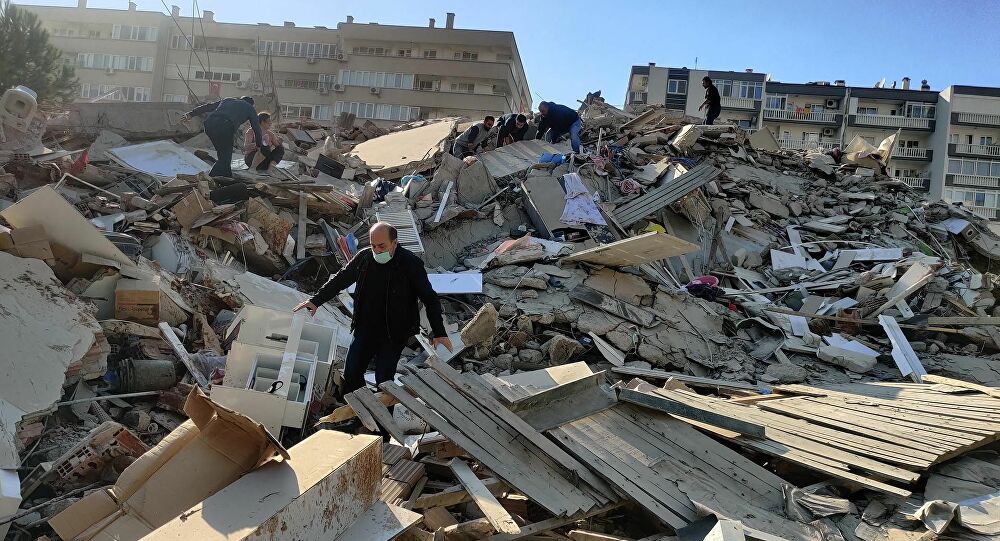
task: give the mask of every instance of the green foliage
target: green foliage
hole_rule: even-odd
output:
[[[40,101],[58,100],[66,102],[72,101],[78,94],[78,85],[72,65],[64,64],[60,50],[50,44],[48,32],[42,28],[36,15],[11,4],[9,0],[0,0],[0,93],[14,86],[21,85],[27,86],[36,92]]]

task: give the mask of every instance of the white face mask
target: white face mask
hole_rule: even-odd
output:
[[[392,259],[393,253],[390,251],[384,251],[386,252],[377,253],[373,252],[373,257],[377,263],[384,264],[388,263]]]

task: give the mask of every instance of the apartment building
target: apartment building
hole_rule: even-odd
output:
[[[927,191],[932,198],[963,202],[967,207],[987,218],[1000,219],[1000,88],[953,85],[942,91],[932,91],[925,80],[918,88],[911,88],[910,79],[904,77],[898,88],[848,86],[845,81],[801,83],[775,82],[763,73],[701,70],[650,65],[631,67],[625,109],[656,103],[695,116],[705,116],[698,108],[705,99],[700,80],[708,75],[721,92],[723,110],[717,122],[735,123],[752,132],[767,125],[782,147],[792,149],[845,147],[856,135],[874,144],[899,130],[900,136],[892,158],[890,174],[917,189]]]
[[[132,1],[125,10],[89,8],[85,0],[78,0],[77,7],[20,6],[37,14],[67,63],[75,64],[81,85],[79,100],[166,101],[189,102],[275,91],[283,117],[331,121],[342,112],[354,113],[358,118],[386,126],[403,121],[461,115],[473,117],[531,111],[531,95],[512,32],[455,29],[455,14],[449,13],[441,27],[431,18],[426,27],[356,23],[350,15],[335,28],[297,26],[294,22],[246,24],[219,22],[212,11],[203,11],[199,18],[181,17],[179,8],[172,5],[170,14],[138,10]]]

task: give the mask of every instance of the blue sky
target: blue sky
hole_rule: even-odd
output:
[[[884,77],[888,83],[908,75],[918,87],[920,79],[927,79],[935,91],[952,84],[1000,86],[1000,1],[871,0],[736,2],[727,0],[674,2],[620,1],[531,2],[518,0],[463,2],[438,0],[420,1],[199,0],[200,9],[214,11],[218,21],[251,23],[292,21],[303,26],[323,25],[333,28],[349,14],[358,22],[378,22],[386,24],[425,25],[432,16],[443,26],[446,12],[456,12],[456,27],[514,31],[535,103],[542,99],[573,105],[589,91],[600,89],[611,104],[622,104],[630,66],[655,62],[661,66],[688,66],[720,70],[752,69],[772,74],[773,80],[793,82],[844,79],[852,86],[871,86]],[[91,7],[125,8],[128,0],[89,0]],[[136,0],[140,9],[167,12],[160,0]],[[24,3],[75,5],[75,0],[29,0]],[[183,0],[165,0],[180,5],[183,15],[191,14],[192,4]]]

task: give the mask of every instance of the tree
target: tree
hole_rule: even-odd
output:
[[[9,0],[0,0],[0,94],[8,89],[18,85],[24,85],[37,93],[39,101],[58,100],[69,102],[77,96],[78,86],[73,67],[63,63],[61,51],[49,43],[49,33],[41,27],[36,15],[11,4]]]

